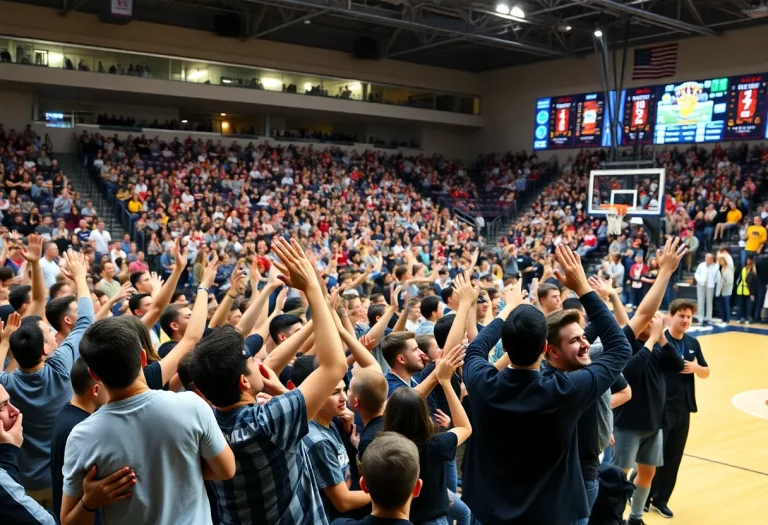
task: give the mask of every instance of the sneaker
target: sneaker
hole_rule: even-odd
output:
[[[625,525],[646,525],[644,521],[641,519],[633,518],[629,517],[625,523]]]
[[[722,328],[724,327],[728,327],[729,325],[729,323],[723,322],[719,323],[718,322],[717,326]]]
[[[663,517],[666,518],[673,518],[674,516],[673,512],[670,510],[666,504],[660,504],[653,502],[651,507]]]
[[[745,320],[744,322],[745,326],[748,325],[750,325],[750,321],[749,320]]]

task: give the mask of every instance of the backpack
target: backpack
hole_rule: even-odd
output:
[[[619,467],[609,464],[598,466],[599,491],[589,519],[589,525],[620,525],[624,524],[623,517],[627,504],[634,491],[634,484],[628,481],[626,475]]]

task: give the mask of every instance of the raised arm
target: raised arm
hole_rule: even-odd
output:
[[[0,320],[0,327],[2,327],[2,339],[0,342],[0,370],[4,367],[5,361],[8,354],[10,343],[10,338],[13,333],[20,325],[21,317],[18,312],[13,312],[8,318],[4,325]]]
[[[312,418],[325,403],[347,371],[347,367],[341,340],[321,288],[311,264],[298,243],[293,239],[289,242],[281,237],[273,241],[272,248],[282,262],[275,262],[282,274],[280,277],[286,285],[303,291],[311,308],[315,332],[324,336],[316,338],[316,357],[319,366],[299,387],[305,399],[308,420]]]
[[[612,286],[610,282],[603,279],[599,276],[590,276],[589,281],[590,285],[603,301],[610,301],[613,308],[613,314],[619,326],[623,327],[627,325],[629,321],[629,317],[618,293],[616,289]]]
[[[444,368],[439,372],[438,381],[442,388],[447,400],[454,427],[448,431],[456,434],[458,441],[458,445],[464,443],[470,436],[472,432],[472,426],[464,408],[463,407],[451,384],[452,373],[449,373],[449,368]]]
[[[473,287],[464,273],[457,275],[453,285],[454,291],[459,300],[459,305],[445,343],[442,348],[453,348],[462,343],[466,331],[468,314],[470,310],[475,309],[475,304],[479,294],[479,290]]]
[[[180,278],[186,266],[188,258],[188,250],[186,246],[182,252],[179,239],[177,239],[174,246],[175,264],[171,274],[155,298],[154,297],[147,313],[142,316],[141,321],[146,327],[151,329],[156,324],[165,308],[169,305],[172,297],[176,289]]]
[[[385,310],[378,321],[371,328],[367,334],[370,338],[376,341],[380,341],[392,317],[397,310],[398,298],[401,291],[400,286],[394,290],[394,298],[390,297],[390,303]]]
[[[166,384],[177,372],[179,363],[182,357],[192,350],[202,337],[205,331],[208,308],[208,291],[213,283],[218,265],[218,259],[215,257],[206,267],[199,287],[203,288],[198,291],[185,334],[182,339],[160,362],[162,374],[162,383]]]
[[[240,289],[245,280],[245,271],[239,266],[235,268],[230,277],[230,287],[207,325],[212,329],[218,326],[224,325],[232,307],[234,301],[240,293]],[[203,286],[201,280],[201,287]]]
[[[439,377],[446,375],[450,378],[454,372],[464,364],[464,360],[466,356],[466,351],[464,345],[459,345],[444,353],[442,357],[437,360],[434,368],[430,374],[425,378],[414,388],[420,395],[426,399],[438,383]]]
[[[40,262],[43,246],[43,239],[38,235],[32,234],[28,236],[27,248],[22,247],[22,255],[27,262],[31,272],[31,303],[24,316],[39,316],[45,319],[45,308],[47,296],[47,290],[45,285],[45,281]]]
[[[658,276],[646,295],[641,302],[629,324],[636,337],[642,332],[658,310],[665,294],[668,282],[674,273],[687,250],[687,245],[679,243],[679,238],[668,237],[664,250],[657,250],[657,259],[659,266]]]
[[[264,360],[264,364],[279,375],[282,371],[291,361],[296,355],[313,332],[313,321],[311,320],[296,333],[282,342],[273,349]]]
[[[237,328],[246,336],[251,333],[267,303],[272,292],[283,285],[279,280],[269,281],[261,291],[253,291],[256,295],[255,299],[252,298],[251,303],[239,321]]]

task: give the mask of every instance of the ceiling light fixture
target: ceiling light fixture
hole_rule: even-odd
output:
[[[595,30],[594,35],[596,38],[600,38],[603,36],[603,32],[600,29],[596,29],[598,30]]]
[[[509,13],[512,16],[519,18],[525,18],[525,13],[522,8],[518,6],[513,6],[515,7],[512,7]]]
[[[307,25],[311,24],[311,20],[308,19],[304,21],[304,24]]]
[[[184,124],[188,123],[188,120],[184,119],[180,121],[182,122],[180,123]]]
[[[501,3],[496,6],[496,12],[500,14],[507,15],[510,13],[510,8],[505,4]]]
[[[226,113],[223,113],[223,112],[219,114],[223,117],[227,116],[226,115]]]

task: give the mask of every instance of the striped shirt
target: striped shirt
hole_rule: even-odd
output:
[[[300,390],[296,389],[283,395],[274,397],[268,404],[242,406],[230,411],[216,411],[216,417],[220,427],[235,456],[236,462],[236,475],[230,480],[213,482],[221,525],[267,524],[272,525],[294,525],[327,524],[326,516],[318,487],[315,481],[307,451],[301,439],[309,432],[305,400]]]

